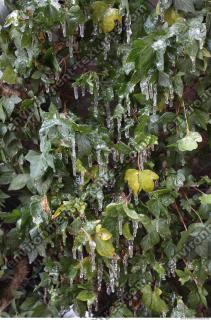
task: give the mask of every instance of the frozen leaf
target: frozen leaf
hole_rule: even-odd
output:
[[[189,13],[194,13],[195,11],[194,4],[194,0],[174,0],[174,5],[177,10],[179,10]]]
[[[190,151],[194,150],[198,148],[198,143],[201,142],[202,142],[202,136],[197,132],[190,132],[192,131],[188,132],[186,136],[183,138],[177,141],[178,145],[178,149],[183,152],[188,151]]]
[[[16,176],[15,176],[11,182],[9,188],[9,190],[19,190],[23,188],[24,188],[28,181],[30,177],[29,174],[20,174]]]

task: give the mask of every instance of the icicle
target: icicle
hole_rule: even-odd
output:
[[[123,233],[123,217],[122,216],[118,216],[118,229],[119,235],[122,235]]]
[[[53,36],[52,32],[48,31],[47,33],[49,41],[52,42],[53,38]]]
[[[84,38],[84,31],[85,27],[84,29],[84,24],[79,24],[79,29],[80,37],[83,38]]]
[[[131,114],[131,102],[129,96],[130,95],[127,95],[126,99],[127,111],[129,117]]]
[[[68,41],[69,53],[70,58],[73,58],[73,50],[74,36],[70,36]]]
[[[72,135],[71,137],[72,151],[71,158],[72,162],[72,166],[73,176],[76,176],[76,152],[75,139],[75,135]]]
[[[98,191],[96,195],[98,203],[98,207],[99,211],[102,211],[103,207],[103,204],[104,196],[102,191]]]
[[[120,154],[120,163],[123,164],[124,162],[124,154]]]
[[[46,93],[49,93],[50,91],[49,85],[47,84],[45,84],[45,87]]]
[[[84,97],[86,92],[86,90],[85,86],[82,86],[81,90],[82,88],[82,97]]]
[[[91,260],[91,268],[92,272],[94,272],[96,268],[95,257],[95,253],[96,245],[95,241],[90,241],[89,244],[90,248]]]
[[[110,129],[112,126],[111,112],[109,103],[107,103],[109,102],[105,103],[106,113],[106,121],[108,129]]]
[[[111,293],[111,289],[110,284],[107,284],[107,290],[106,288],[107,295],[110,295]]]
[[[117,125],[118,137],[118,141],[122,140],[121,139],[121,125],[122,119],[118,117],[117,120]]]
[[[86,317],[91,318],[93,317],[92,309],[92,305],[90,304],[88,304],[88,316]]]
[[[77,101],[79,97],[78,89],[78,86],[75,84],[71,85],[73,86],[74,92],[74,96]]]
[[[103,276],[103,266],[102,262],[100,262],[98,268],[97,277],[98,287],[98,291],[101,291]]]
[[[127,274],[128,262],[128,256],[126,253],[123,258],[123,259],[124,273]]]
[[[130,135],[129,128],[128,126],[125,130],[125,138],[128,139],[129,139]]]
[[[129,45],[131,38],[132,33],[131,24],[131,18],[129,14],[127,14],[125,21],[126,28],[127,42]]]
[[[141,81],[140,84],[140,86],[142,94],[144,94],[146,98],[146,100],[149,100],[150,96],[149,89],[149,77],[147,78],[146,79]]]
[[[175,278],[176,267],[176,263],[175,259],[171,259],[173,260],[169,261],[169,266],[170,274],[172,274]]]
[[[128,253],[130,258],[134,257],[133,256],[133,240],[128,240]]]
[[[89,168],[92,168],[93,163],[92,162],[92,154],[89,154],[88,157],[88,164]]]
[[[93,30],[93,36],[96,36],[98,33],[98,26],[99,25],[95,24]]]
[[[154,85],[153,90],[153,106],[156,107],[157,105],[157,85]]]
[[[113,148],[112,151],[112,157],[115,164],[117,161],[117,152],[115,148]]]
[[[106,33],[103,45],[104,49],[104,60],[107,60],[108,53],[110,50],[110,36],[107,34]]]
[[[133,223],[133,237],[135,238],[136,237],[139,225],[138,226],[138,221],[133,220],[132,225]]]
[[[138,205],[139,203],[139,201],[138,194],[134,194],[134,197],[135,205]]]
[[[194,56],[190,56],[190,57],[192,64],[192,70],[191,70],[193,73],[196,72],[196,57]]]
[[[156,219],[156,232],[159,233],[159,219]]]
[[[160,39],[153,43],[152,47],[156,52],[157,58],[157,62],[156,64],[159,71],[164,71],[164,56],[166,49],[166,45],[167,47],[166,41],[162,39]]]
[[[169,101],[170,99],[169,103],[169,107],[173,107],[174,94],[174,90],[173,85],[170,85],[169,90]]]
[[[84,172],[81,172],[80,181],[80,185],[84,185]]]
[[[74,247],[73,246],[72,251],[73,258],[75,261],[77,257],[76,254],[76,248]]]
[[[94,97],[94,117],[96,117],[97,119],[98,115],[98,101],[99,97],[97,92]]]
[[[66,26],[66,23],[65,21],[63,25],[62,23],[62,27],[63,35],[65,38],[67,34]]]
[[[78,257],[80,264],[80,279],[83,279],[85,275],[83,265],[83,254],[82,249],[80,250],[78,250]]]

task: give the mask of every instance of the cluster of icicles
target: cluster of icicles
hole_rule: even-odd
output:
[[[120,257],[116,255],[113,259],[110,259],[108,265],[104,268],[102,260],[96,261],[96,256],[95,252],[96,248],[96,243],[92,239],[89,243],[90,251],[89,255],[90,257],[91,271],[94,272],[96,271],[97,283],[97,288],[98,292],[101,292],[103,279],[105,279],[104,275],[105,271],[108,275],[108,279],[106,282],[106,291],[108,295],[115,292],[121,291],[119,284],[121,261]],[[139,226],[138,221],[132,221],[133,229],[133,239],[127,241],[127,252],[125,252],[122,261],[122,266],[125,274],[127,274],[128,263],[128,259],[133,257],[134,247],[133,242],[137,234]],[[87,278],[86,272],[83,266],[84,259],[83,252],[83,248],[77,249],[73,247],[72,251],[73,259],[79,261],[80,269],[80,280],[86,280]],[[118,221],[118,233],[121,237],[123,233],[123,219],[121,216]],[[98,304],[97,298],[93,306],[89,306],[88,312],[90,317],[92,314],[92,307],[94,306],[97,312]],[[71,286],[73,283],[73,279],[71,279],[70,284]]]

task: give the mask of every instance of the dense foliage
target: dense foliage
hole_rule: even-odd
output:
[[[45,317],[57,317],[72,305],[81,316],[88,315],[118,317],[132,317],[169,316],[174,317],[211,316],[211,228],[210,123],[211,89],[211,26],[210,1],[196,0],[160,0],[154,10],[147,0],[107,0],[103,1],[81,0],[19,0],[6,2],[10,13],[0,27],[0,186],[0,247],[0,295],[2,316]]]

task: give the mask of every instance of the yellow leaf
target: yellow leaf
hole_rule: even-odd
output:
[[[141,189],[142,189],[146,192],[150,192],[154,190],[154,181],[158,180],[159,178],[159,176],[157,174],[150,170],[144,170],[140,172],[140,181]]]
[[[107,9],[104,15],[102,20],[101,27],[104,33],[108,33],[112,31],[115,27],[115,22],[118,21],[121,25],[122,23],[122,16],[120,14],[118,9],[112,8],[108,8],[110,9]]]
[[[177,11],[172,9],[173,8],[169,8],[168,11],[167,9],[164,15],[164,19],[168,24],[170,26],[174,24],[177,20],[182,18],[182,17]]]
[[[154,181],[158,180],[159,178],[159,176],[157,174],[150,170],[142,170],[144,171],[133,169],[128,169],[126,172],[125,177],[125,181],[127,181],[129,187],[133,192],[135,194],[139,193],[142,189],[146,192],[150,192],[154,190]]]
[[[52,219],[56,219],[59,215],[60,217],[60,215],[64,209],[65,207],[65,205],[63,204],[58,208],[57,209],[53,215],[52,214]]]
[[[128,183],[129,188],[133,191],[134,194],[136,194],[141,191],[139,179],[139,175],[140,171],[135,169],[128,169],[125,174],[125,181],[129,182]]]

